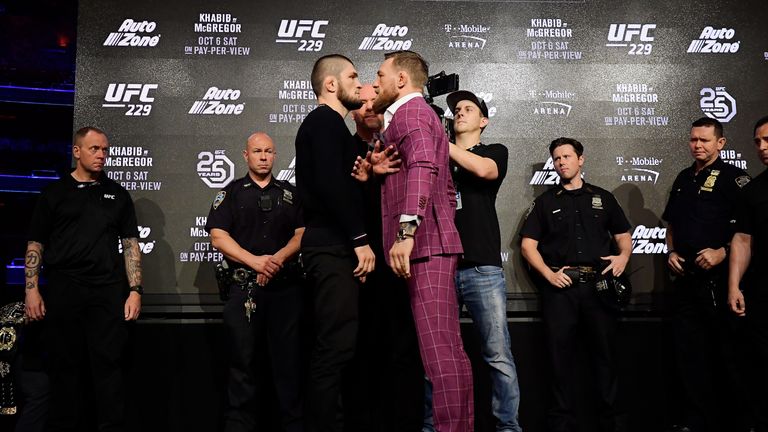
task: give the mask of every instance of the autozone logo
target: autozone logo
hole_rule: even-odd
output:
[[[735,30],[726,28],[715,29],[711,26],[706,26],[702,31],[698,39],[693,39],[687,50],[688,53],[723,53],[725,54],[738,52],[740,47],[740,41],[730,42],[735,36]]]
[[[725,87],[716,87],[714,88],[703,88],[700,92],[701,98],[700,103],[700,107],[702,111],[706,116],[720,121],[727,124],[737,113],[736,100],[726,91]]]
[[[542,169],[535,172],[534,173],[529,183],[531,185],[554,185],[559,184],[560,180],[559,176],[556,172],[554,168],[553,159],[549,157],[542,168]]]
[[[188,112],[188,114],[199,115],[240,115],[244,109],[244,103],[232,103],[239,99],[241,94],[241,90],[229,89],[222,89],[212,86],[206,92],[202,99],[194,102]]]
[[[329,20],[289,19],[283,19],[279,26],[277,38],[274,42],[278,43],[297,44],[297,51],[319,52],[323,46],[323,40],[326,35],[323,28],[329,24]]]
[[[234,179],[235,169],[234,163],[227,157],[224,150],[216,150],[214,151],[203,151],[198,154],[197,172],[202,181],[210,188],[220,189],[224,187]]]
[[[294,157],[291,162],[288,168],[280,171],[276,177],[278,180],[287,181],[295,186],[296,182],[295,168],[296,158]]]
[[[392,39],[395,38],[404,38],[408,33],[408,27],[399,25],[389,26],[383,23],[379,23],[375,28],[370,36],[364,38],[357,49],[367,51],[378,51],[407,50],[411,48],[413,39]]]
[[[129,18],[124,20],[116,32],[111,32],[104,41],[103,46],[141,47],[154,47],[158,45],[161,35],[149,35],[148,33],[154,32],[157,24],[153,21],[136,21]]]
[[[653,34],[657,24],[610,24],[607,38],[608,42],[605,46],[612,47],[629,47],[627,54],[632,55],[651,55],[653,46],[652,43],[655,39]]]
[[[126,116],[149,116],[155,99],[151,93],[158,89],[158,84],[122,83],[110,83],[107,88],[102,107],[107,108],[124,108]]]
[[[666,233],[666,228],[660,227],[647,227],[644,225],[638,225],[634,230],[632,236],[632,254],[667,254]]]

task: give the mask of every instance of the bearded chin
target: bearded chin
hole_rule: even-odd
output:
[[[339,100],[346,109],[350,111],[356,110],[363,106],[363,102],[359,98],[355,99],[351,97],[346,93],[341,93],[339,99]]]
[[[373,103],[373,111],[377,114],[383,114],[390,105],[396,101],[397,95],[396,93],[387,94],[385,91],[381,91],[376,98]]]

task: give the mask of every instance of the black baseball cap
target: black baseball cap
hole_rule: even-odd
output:
[[[484,117],[488,118],[489,116],[488,110],[487,106],[485,102],[482,98],[478,98],[475,94],[469,91],[463,90],[459,90],[448,95],[446,101],[448,105],[450,112],[454,114],[456,106],[460,101],[466,100],[473,103],[479,107]]]

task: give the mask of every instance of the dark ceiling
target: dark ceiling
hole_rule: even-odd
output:
[[[0,86],[13,86],[53,88],[74,88],[77,8],[77,2],[70,0],[0,0]]]

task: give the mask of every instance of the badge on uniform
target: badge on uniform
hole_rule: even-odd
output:
[[[592,197],[592,208],[595,209],[603,210],[603,205],[601,197],[598,195],[596,195]]]
[[[714,186],[716,182],[718,176],[720,172],[719,170],[711,170],[710,174],[706,180],[705,179],[704,185],[699,189],[705,191],[712,192]]]
[[[293,197],[292,192],[291,192],[287,190],[283,190],[283,201],[284,201],[292,205],[293,205]]]
[[[221,203],[222,203],[226,196],[226,191],[220,191],[216,196],[213,202],[213,209],[216,210]]]

